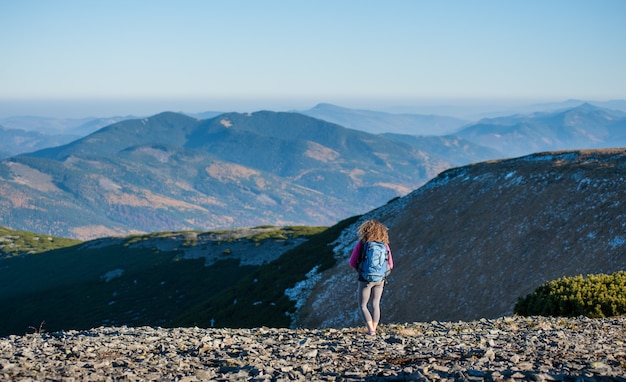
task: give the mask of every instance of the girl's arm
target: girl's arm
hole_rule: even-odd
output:
[[[390,248],[388,244],[387,245],[388,252],[389,256],[388,259],[389,269],[393,269],[393,262],[392,253]]]
[[[359,240],[353,249],[349,262],[349,264],[352,268],[357,269],[358,263],[359,258],[361,250],[361,241]]]

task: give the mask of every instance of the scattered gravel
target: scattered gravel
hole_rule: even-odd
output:
[[[608,319],[523,317],[503,317],[469,322],[439,322],[384,325],[376,336],[369,336],[360,328],[306,330],[269,328],[235,329],[102,327],[86,331],[72,331],[30,334],[0,338],[0,379],[26,381],[194,381],[218,380],[289,381],[298,380],[343,381],[416,381],[489,380],[584,381],[589,380],[626,381],[626,317]]]

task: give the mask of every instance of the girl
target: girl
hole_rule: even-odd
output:
[[[365,280],[359,274],[359,283],[357,293],[357,297],[363,317],[365,321],[369,335],[375,335],[380,318],[380,301],[386,280],[371,282]],[[358,229],[359,242],[355,245],[348,264],[359,273],[359,268],[362,250],[368,242],[374,242],[383,243],[387,250],[388,272],[393,268],[393,261],[389,245],[388,230],[389,229],[376,220],[368,220],[360,225]],[[368,308],[368,303],[371,303],[372,312]]]

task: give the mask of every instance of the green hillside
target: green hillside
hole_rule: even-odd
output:
[[[53,236],[40,234],[24,231],[19,231],[13,230],[0,226],[0,259],[8,258],[21,255],[39,253],[72,246],[81,243],[81,241]]]
[[[335,239],[341,226],[328,230],[323,227],[258,227],[245,236],[238,236],[229,231],[201,232],[166,232],[117,238],[106,238],[83,243],[70,241],[51,250],[29,255],[6,257],[0,260],[0,304],[8,314],[0,317],[0,336],[25,333],[42,327],[46,330],[83,329],[105,325],[154,326],[211,325],[213,319],[220,326],[288,326],[295,304],[284,295],[284,289],[292,287],[314,267],[325,269],[335,264],[331,250],[327,243]],[[291,248],[274,260],[259,265],[243,265],[245,257],[268,246]],[[210,263],[205,257],[186,257],[186,250],[217,253],[217,260]],[[239,260],[232,257],[232,248],[244,248]],[[31,235],[24,233],[24,241]],[[169,251],[162,247],[169,244]]]

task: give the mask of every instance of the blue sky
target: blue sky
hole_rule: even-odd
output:
[[[426,1],[323,1],[236,1],[156,1],[123,0],[91,1],[0,0],[0,115],[64,113],[68,116],[154,113],[163,110],[187,111],[309,108],[322,101],[353,107],[400,104],[498,100],[527,101],[559,101],[573,98],[591,100],[626,99],[626,0]]]

